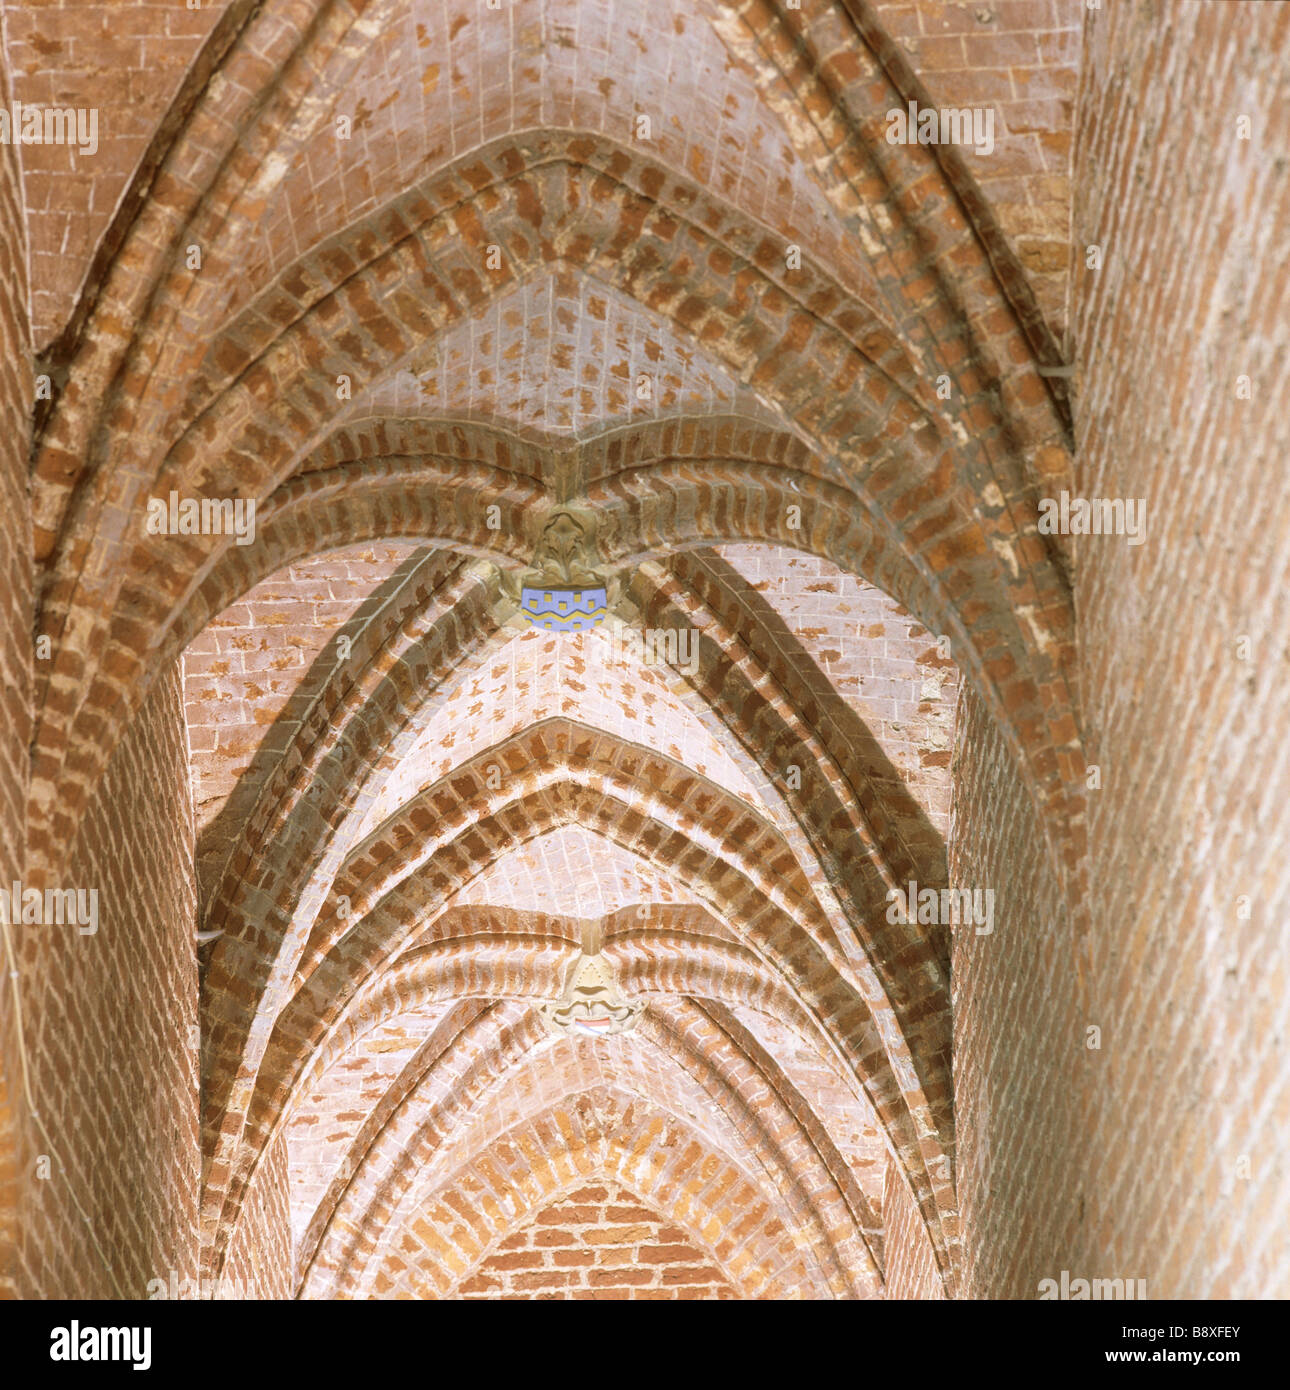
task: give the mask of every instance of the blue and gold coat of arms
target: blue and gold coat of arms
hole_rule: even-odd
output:
[[[521,611],[532,626],[555,631],[581,631],[597,626],[603,621],[608,611],[607,591],[605,587],[569,589],[553,589],[524,586],[521,592]]]
[[[596,627],[606,619],[610,605],[609,583],[593,566],[596,558],[592,538],[593,522],[586,523],[569,511],[560,511],[548,521],[539,540],[532,568],[523,574],[520,591],[520,611],[530,626],[557,632],[577,632]]]

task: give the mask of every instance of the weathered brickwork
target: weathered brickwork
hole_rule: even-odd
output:
[[[322,1044],[324,1026],[341,1020],[361,982],[363,953],[389,950],[396,938],[412,946],[414,930],[436,898],[447,899],[456,884],[479,869],[464,866],[458,844],[469,843],[475,825],[487,826],[494,856],[508,847],[499,830],[514,842],[530,836],[500,812],[482,819],[476,806],[447,799],[445,787],[437,784],[406,807],[401,819],[408,827],[422,822],[423,808],[437,807],[435,836],[407,835],[401,824],[384,826],[381,836],[368,840],[335,880],[335,892],[363,916],[354,932],[346,930],[345,920],[322,919],[323,934],[308,946],[303,984],[278,1021],[278,1037],[258,1063],[261,1078],[249,1112],[256,1131],[265,1133],[296,1083],[297,1067]],[[774,849],[773,832],[744,812],[734,838],[719,851],[732,870],[729,880],[745,879],[753,896],[740,908],[713,902],[719,913],[751,924],[800,890],[789,876],[788,860]],[[602,789],[596,800],[577,797],[578,818],[663,868],[667,858],[647,848],[655,833],[648,825],[634,838],[610,818],[625,794],[606,779],[615,755],[613,741],[602,735],[584,754]],[[549,824],[553,805],[528,779],[512,778],[506,791],[539,834]],[[827,1016],[840,1009],[856,1020],[841,1026],[841,1035],[873,1036],[857,1013],[858,1004],[839,983],[814,1005]],[[546,745],[564,761],[566,741],[581,742],[576,727],[550,721],[536,727],[528,742],[530,749]],[[901,1127],[893,1077],[878,1078],[876,1061],[867,1063],[872,1094],[888,1111],[887,1122]],[[668,780],[678,771],[658,761],[638,770],[643,782],[656,787],[657,816],[672,793]],[[769,938],[766,944],[802,987],[821,970],[797,949],[785,958]],[[459,797],[472,779],[482,786],[488,756],[462,768],[452,777]],[[493,966],[480,959],[473,988],[503,989],[507,974],[495,978]],[[679,871],[694,885],[707,876],[693,857]],[[518,766],[532,756],[499,750],[492,754],[503,766],[514,757]],[[700,806],[713,795],[685,778]],[[576,765],[561,776],[575,789],[582,774]],[[774,887],[761,865],[780,865]],[[828,928],[821,923],[810,928],[813,935],[827,938]],[[243,954],[247,975],[257,967]],[[425,866],[420,873],[408,873],[418,860]],[[908,1157],[908,1138],[901,1137],[901,1151]],[[220,1071],[214,1071],[214,1082],[227,1085]],[[714,866],[710,883],[721,879]],[[239,1198],[234,1186],[229,1201]]]
[[[788,659],[796,642],[810,655],[827,681],[864,722],[892,767],[883,781],[892,806],[912,793],[934,834],[910,815],[906,837],[934,862],[948,826],[950,750],[959,677],[953,662],[939,651],[936,639],[882,592],[842,572],[827,561],[773,547],[722,547],[717,553],[736,567],[790,630]]]
[[[1078,1070],[1084,1064],[1084,1038],[1074,992],[1075,944],[1062,890],[1054,875],[1035,810],[1002,737],[970,688],[960,698],[954,754],[952,824],[948,847],[950,884],[994,893],[994,920],[988,936],[970,925],[953,928],[954,1085],[956,1129],[955,1173],[963,1237],[962,1293],[970,1298],[1035,1298],[1040,1278],[1057,1277],[1077,1236],[1079,1113],[1096,1080]]]
[[[30,365],[30,333],[27,309],[27,252],[18,159],[12,146],[0,146],[0,713],[4,735],[0,745],[0,884],[20,878],[25,862],[25,833],[32,690],[33,569],[29,539],[30,519],[27,474],[33,380]],[[16,1024],[11,990],[7,981],[0,989],[0,1186],[0,1298],[13,1290],[17,1280],[16,1259],[18,1168],[26,1106],[20,1095],[21,1077],[15,1066]],[[0,104],[10,102],[11,82],[4,64],[0,61]]]
[[[5,36],[14,96],[25,104],[91,110],[97,115],[97,149],[46,143],[23,148],[23,191],[31,233],[32,321],[36,348],[44,348],[68,320],[97,247],[129,181],[138,175],[147,150],[199,47],[220,16],[227,0],[207,0],[199,6],[159,5],[150,0],[78,0],[73,4],[6,5]]]
[[[1039,304],[1060,339],[1065,322],[1069,266],[1070,170],[1075,101],[1084,0],[871,0],[878,19],[904,52],[934,105],[993,112],[993,148],[978,154],[970,145],[963,151],[967,166],[1029,277]]]
[[[505,0],[240,0],[175,6],[9,2],[1,25],[0,98],[96,108],[102,150],[0,146],[0,881],[93,892],[97,926],[15,924],[18,979],[0,985],[0,1295],[136,1297],[199,1277],[199,1297],[328,1299],[1032,1299],[1046,1277],[1143,1278],[1154,1295],[1290,1294],[1286,944],[1277,913],[1290,891],[1276,826],[1287,793],[1285,425],[1288,178],[1276,120],[1286,104],[1290,5],[1058,0]],[[1146,497],[1147,537],[1043,535],[1041,502],[1056,490]],[[995,119],[994,150],[888,141],[888,111],[911,102],[980,108]],[[256,504],[254,534],[154,529],[152,501],[167,494]],[[597,630],[565,635],[528,626],[522,588],[592,594]],[[959,922],[892,910],[913,883],[989,906]]]
[[[330,1185],[352,1147],[360,1141],[365,1119],[380,1108],[382,1101],[420,1049],[455,1009],[467,1011],[472,1007],[447,1001],[421,1004],[376,1022],[353,1039],[353,1047],[333,1051],[330,1063],[295,1107],[287,1133],[292,1233],[297,1246],[305,1241],[312,1216],[328,1199]]]
[[[549,1108],[527,1123],[512,1125],[516,1094],[500,1118],[500,1141],[477,1148],[467,1167],[407,1211],[407,1222],[389,1231],[378,1272],[365,1285],[378,1296],[446,1296],[458,1280],[466,1278],[497,1240],[515,1232],[518,1214],[535,1213],[582,1185],[615,1182],[712,1251],[712,1264],[725,1272],[744,1297],[813,1298],[847,1296],[831,1289],[819,1249],[781,1198],[771,1194],[698,1129],[657,1106],[606,1085],[608,1067],[597,1083],[573,1096],[544,1096]],[[591,1076],[575,1071],[574,1080],[584,1086]],[[665,1089],[658,1097],[670,1108]]]
[[[951,877],[994,886],[1001,908],[992,938],[955,938],[955,1084],[965,1292],[1034,1298],[1037,1279],[1073,1275],[1143,1279],[1157,1297],[1283,1296],[1288,1286],[1283,1231],[1290,1190],[1274,1133],[1287,1109],[1278,1039],[1284,1027],[1284,937],[1267,913],[1287,892],[1279,856],[1267,853],[1271,808],[1284,800],[1287,773],[1278,738],[1253,755],[1257,732],[1285,723],[1284,689],[1265,644],[1284,628],[1286,534],[1265,483],[1285,454],[1285,423],[1274,401],[1286,387],[1274,324],[1285,330],[1285,176],[1270,148],[1286,16],[1284,7],[1165,6],[1113,5],[1089,23],[1076,171],[1077,495],[1146,499],[1146,541],[1135,547],[1123,536],[1076,537],[1073,546],[1087,759],[1101,785],[1088,793],[1087,936],[1070,931],[1038,849],[1038,834],[999,739],[968,696],[956,739]],[[1184,161],[1207,195],[1184,215],[1162,220],[1147,189]],[[1101,271],[1083,265],[1090,245],[1105,252]],[[1240,374],[1251,377],[1252,400],[1238,399]],[[1251,117],[1252,140],[1240,142],[1237,121]],[[1165,372],[1160,343],[1180,345]]]
[[[584,438],[624,424],[659,418],[733,416],[779,424],[778,414],[713,360],[697,359],[691,343],[660,314],[645,312],[631,298],[596,279],[558,267],[550,277],[526,280],[496,299],[486,311],[437,338],[402,371],[355,400],[355,415],[369,410],[375,418],[474,421],[503,424],[518,435],[547,440],[565,435]],[[553,380],[551,366],[580,363],[577,373]]]
[[[906,1300],[936,1300],[945,1298],[944,1285],[937,1272],[934,1254],[927,1239],[926,1232],[897,1165],[889,1161],[886,1165],[883,1202],[886,1272],[885,1295],[887,1299]]]
[[[55,684],[94,681],[100,643],[90,639],[108,610],[139,606],[140,621],[165,626],[210,546],[164,546],[175,581],[160,589],[153,565],[144,586],[116,536],[78,543],[56,537],[84,447],[99,452],[97,378],[125,357],[150,385],[144,400],[110,392],[119,434],[105,450],[119,456],[121,440],[181,440],[131,462],[129,507],[140,507],[149,475],[162,485],[185,480],[197,464],[192,427],[199,411],[213,485],[267,492],[286,477],[319,428],[318,377],[355,376],[366,385],[376,361],[397,366],[426,334],[457,322],[557,255],[608,276],[640,302],[660,309],[768,395],[849,485],[862,469],[872,504],[919,534],[943,589],[1001,591],[992,614],[970,622],[963,655],[1036,736],[1032,774],[1052,784],[1071,733],[1061,707],[1070,605],[1041,550],[1029,544],[1029,471],[1060,446],[1060,421],[1035,368],[1022,324],[1000,309],[988,336],[997,389],[961,364],[962,340],[922,303],[931,286],[881,259],[882,294],[914,342],[903,348],[882,315],[840,288],[823,262],[800,265],[787,298],[777,278],[785,261],[745,210],[735,215],[645,156],[627,153],[609,137],[501,136],[479,160],[458,159],[448,173],[402,195],[367,226],[345,232],[355,254],[339,245],[316,249],[229,323],[198,369],[168,329],[131,346],[90,327],[84,346],[84,377],[57,402],[42,438],[37,524],[39,554],[56,555],[49,604],[84,636],[88,659],[61,652]],[[965,376],[946,410],[971,463],[959,477],[942,436],[919,420],[931,407],[932,366]],[[34,772],[39,783],[61,776],[67,738],[62,713],[49,707]],[[949,208],[919,232],[924,243],[945,223],[935,254],[970,262],[978,256],[961,217]],[[193,322],[210,322],[221,277],[214,273],[188,285],[183,302]],[[125,685],[139,654],[119,626],[106,687]],[[73,822],[92,769],[68,770],[70,785],[52,813],[57,823]],[[121,291],[131,303],[103,300],[98,315],[106,322],[130,321],[145,276]],[[255,395],[266,380],[253,361],[276,380],[273,429]],[[921,160],[926,152],[865,146],[873,158]],[[972,294],[972,313],[985,317],[990,293],[982,282]],[[496,277],[486,271],[490,244],[508,253]],[[1009,605],[1024,606],[1040,623],[1019,625]],[[902,255],[916,240],[901,210]],[[187,207],[192,191],[176,176],[174,196]],[[913,605],[925,621],[940,621],[934,604]],[[291,359],[312,364],[308,371],[280,372]],[[1011,655],[983,668],[999,642]],[[44,852],[44,825],[32,830]]]
[[[295,1287],[292,1236],[289,1212],[288,1144],[281,1136],[269,1149],[251,1188],[242,1222],[235,1237],[227,1266],[218,1279],[209,1281],[213,1296],[219,1298],[285,1299],[291,1297]]]
[[[239,603],[219,613],[184,652],[185,709],[192,766],[194,814],[197,828],[199,884],[205,901],[267,775],[292,739],[339,658],[334,642],[351,632],[349,621],[371,592],[383,585],[416,548],[409,545],[357,546],[294,565],[256,585]],[[322,653],[331,647],[330,662]]]
[[[538,1213],[528,1225],[505,1239],[454,1292],[462,1299],[664,1300],[733,1299],[739,1296],[709,1255],[695,1245],[693,1235],[664,1218],[617,1185],[582,1187]]]
[[[1077,486],[1082,496],[1146,498],[1145,542],[1084,536],[1075,557],[1089,759],[1101,768],[1102,789],[1089,794],[1091,934],[1083,959],[1089,985],[1086,1022],[1102,1027],[1102,1051],[1093,1054],[1086,1259],[1124,1277],[1142,1277],[1155,1297],[1290,1297],[1290,1171],[1285,1140],[1290,1091],[1286,1052],[1290,971],[1284,907],[1290,900],[1285,808],[1290,797],[1289,700],[1285,661],[1290,555],[1283,484],[1290,437],[1284,402],[1290,386],[1290,185],[1285,158],[1290,7],[1120,3],[1090,23],[1078,143],[1076,244],[1104,247],[1102,271],[1080,271],[1075,302],[1079,364]],[[1153,191],[1185,169],[1190,201],[1162,218]]]
[[[58,885],[97,894],[97,932],[83,935],[74,924],[18,926],[27,1048],[33,1088],[45,1126],[23,1171],[23,1287],[29,1296],[144,1297],[151,1280],[190,1279],[197,1275],[197,960],[192,818],[179,670],[168,672],[120,745]],[[34,1165],[38,1153],[50,1153],[52,1177],[41,1181]]]
[[[361,832],[369,834],[411,797],[469,759],[534,722],[565,715],[673,757],[756,805],[760,802],[748,769],[685,702],[685,682],[663,657],[646,664],[629,644],[630,637],[600,630],[584,634],[561,635],[532,629],[499,633],[505,644],[433,711],[408,756],[388,780],[369,811]]]
[[[8,1076],[6,1072],[0,1075],[0,1299],[9,1300],[20,1296],[18,1249],[20,1226],[19,1199],[21,1191],[21,1168],[23,1144],[19,1128],[24,1098],[18,1093],[11,1097]],[[15,1084],[20,1085],[22,1079],[18,1077]]]

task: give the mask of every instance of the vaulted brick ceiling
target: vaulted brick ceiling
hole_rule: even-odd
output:
[[[1036,487],[1066,467],[1064,401],[1037,367],[1060,356],[1074,0],[779,5],[520,3],[233,3],[196,12],[87,4],[8,19],[17,97],[72,102],[95,75],[106,27],[130,77],[103,108],[107,157],[92,166],[49,146],[23,170],[32,217],[32,318],[58,391],[38,438],[34,499],[47,628],[63,633],[36,742],[36,853],[67,834],[132,710],[182,651],[202,894],[204,1249],[212,1273],[253,1263],[258,1215],[285,1181],[297,1294],[661,1294],[882,1296],[884,1205],[894,1179],[915,1205],[936,1276],[950,1286],[954,1227],[946,943],[939,929],[887,922],[891,886],[942,883],[958,681],[971,679],[1010,731],[1037,799],[1058,820],[1070,775],[1069,596],[1060,559],[1034,533]],[[566,636],[525,629],[512,589],[557,505],[590,515],[616,607],[605,628]],[[989,85],[1002,123],[993,161],[885,142],[885,110],[915,96],[970,101]],[[645,1002],[638,1027],[617,1037],[555,1038],[540,1016],[588,941],[602,948],[624,998]],[[145,498],[172,490],[258,499],[256,540],[142,536]],[[693,660],[644,661],[622,634],[654,629],[693,636]],[[588,1213],[628,1232],[613,1263],[587,1247]],[[53,169],[83,184],[75,219],[53,203]],[[69,763],[64,753],[89,728],[96,753]]]

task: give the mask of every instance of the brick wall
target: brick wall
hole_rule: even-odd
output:
[[[27,795],[32,665],[32,567],[27,469],[32,385],[27,305],[26,248],[19,166],[15,146],[0,146],[0,724],[6,733],[0,744],[0,883],[9,884],[20,877],[25,859],[25,804]],[[15,1064],[11,993],[7,985],[0,988],[0,1297],[14,1290],[15,1270],[16,1167],[20,1146],[20,1080]],[[0,62],[0,100],[7,108],[11,99],[8,71]]]
[[[62,144],[31,145],[24,148],[23,172],[33,245],[33,311],[38,347],[47,343],[68,318],[91,257],[197,49],[227,5],[227,1],[158,6],[146,0],[78,0],[73,4],[6,4],[5,39],[17,98],[25,103],[97,109],[99,147],[90,157]]]
[[[619,1185],[585,1186],[539,1212],[528,1225],[506,1238],[458,1288],[455,1296],[467,1299],[685,1300],[738,1298],[736,1291],[685,1231],[646,1206]]]
[[[98,933],[82,936],[73,925],[19,927],[24,1011],[35,1098],[49,1136],[37,1151],[53,1153],[52,1176],[41,1181],[30,1163],[23,1173],[22,1264],[29,1296],[86,1297],[143,1297],[152,1279],[189,1279],[196,1275],[197,1107],[195,894],[192,873],[193,835],[179,669],[164,676],[118,749],[61,877],[61,886],[98,891]]]
[[[1290,6],[1115,2],[1090,17],[1077,139],[1075,241],[1104,247],[1102,271],[1079,270],[1074,319],[1078,356],[1076,490],[1084,496],[1146,498],[1146,542],[1132,547],[1121,537],[1082,537],[1074,557],[1089,760],[1101,766],[1103,789],[1088,797],[1091,862],[1088,1023],[1102,1027],[1102,1050],[1090,1055],[1093,1114],[1087,1256],[1094,1274],[1146,1278],[1151,1297],[1290,1297],[1290,1156],[1290,972],[1289,748],[1290,522],[1285,486],[1290,430],[1285,404],[1290,384],[1290,185],[1286,157]],[[1239,376],[1249,376],[1252,400],[1239,399]],[[1240,116],[1250,117],[1252,139],[1239,139]]]
[[[238,1229],[231,1244],[229,1258],[219,1285],[220,1297],[270,1299],[287,1299],[294,1294],[293,1264],[288,1185],[288,1150],[286,1136],[281,1134],[268,1151],[253,1181]]]
[[[898,1300],[932,1300],[945,1298],[944,1286],[937,1271],[934,1253],[923,1223],[898,1165],[888,1156],[884,1174],[883,1204],[885,1272],[885,1297]]]
[[[215,617],[187,647],[184,661],[185,701],[198,846],[198,878],[203,905],[211,893],[231,846],[243,829],[268,774],[297,731],[310,703],[331,675],[335,662],[319,656],[338,633],[358,631],[346,627],[372,590],[378,589],[416,548],[406,543],[350,547],[304,560],[268,577]]]
[[[1071,929],[1058,884],[1049,868],[1039,822],[1005,742],[970,686],[960,697],[954,757],[949,883],[995,892],[993,930],[986,936],[967,926],[953,930],[952,991],[957,1139],[956,1176],[963,1241],[962,1297],[1034,1298],[1056,1255],[1070,1244],[1068,1229],[1080,1201],[1066,1180],[1078,1132],[1073,1084],[1082,1046],[1073,994]]]
[[[911,796],[941,839],[948,823],[950,751],[959,678],[956,666],[937,656],[936,638],[883,591],[841,570],[824,559],[778,546],[721,546],[717,553],[730,562],[788,627],[785,656],[792,662],[798,644],[814,660],[840,698],[862,718],[891,766],[885,770],[875,758],[869,775],[884,793],[889,813],[901,821],[902,834],[935,868],[938,878],[943,870],[943,849],[915,817],[900,818],[897,808]]]
[[[963,698],[955,757],[951,881],[993,886],[1000,897],[994,936],[954,941],[955,1067],[966,1294],[1034,1298],[1039,1277],[1145,1278],[1151,1297],[1286,1297],[1290,1285],[1284,1234],[1290,1214],[1284,1135],[1290,1088],[1284,1041],[1290,1004],[1283,906],[1290,898],[1284,807],[1290,792],[1290,754],[1268,731],[1287,725],[1286,612],[1290,559],[1282,477],[1290,434],[1284,413],[1290,189],[1278,125],[1288,92],[1283,53],[1290,8],[1117,2],[1090,16],[1077,133],[1073,323],[1077,347],[1075,494],[1146,499],[1145,543],[1114,536],[1073,537],[1085,751],[1103,783],[1088,796],[1087,940],[1073,939],[1043,862],[1038,831],[999,740],[970,694]],[[1103,248],[1102,270],[1085,268],[1085,247]],[[1239,140],[1239,116],[1250,116],[1252,139]],[[1238,376],[1249,376],[1252,399],[1240,400]]]
[[[1002,5],[981,0],[871,0],[878,18],[902,49],[933,102],[940,106],[979,107],[994,112],[994,149],[988,156],[967,151],[967,165],[1030,279],[1043,314],[1060,334],[1064,319],[1069,252],[1070,152],[1074,99],[1078,76],[1082,0],[1006,0]]]
[[[19,1152],[21,1141],[18,1129],[20,1097],[16,1093],[20,1080],[15,1077],[15,1093],[11,1095],[7,1071],[0,1071],[0,1299],[13,1299],[19,1295],[18,1239],[18,1202],[20,1190],[20,1167]]]

